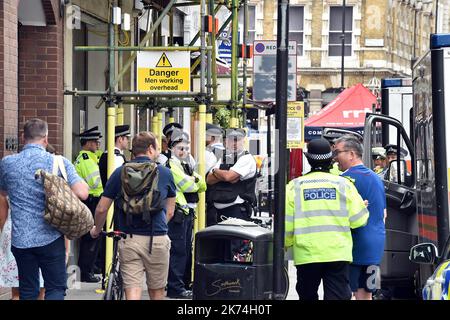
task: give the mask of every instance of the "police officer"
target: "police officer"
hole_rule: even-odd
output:
[[[103,188],[98,165],[98,159],[95,153],[98,149],[98,141],[101,137],[101,134],[98,130],[98,125],[84,132],[79,135],[82,149],[75,161],[75,168],[80,177],[81,177],[85,180],[89,187],[89,196],[85,203],[94,215],[99,199],[103,192]],[[80,248],[78,264],[81,271],[81,282],[97,282],[101,280],[94,275],[94,267],[99,251],[99,244],[98,239],[93,239],[88,232],[87,234],[80,238]]]
[[[189,137],[185,131],[171,137],[171,152],[172,156],[169,160],[167,165],[171,170],[174,180],[176,188],[176,207],[174,216],[168,224],[169,228],[168,234],[171,240],[170,260],[168,282],[167,296],[171,298],[188,298],[192,297],[192,291],[186,289],[190,281],[190,270],[192,255],[192,232],[194,215],[195,209],[199,200],[198,193],[206,191],[206,183],[204,178],[197,174],[189,163]]]
[[[223,134],[223,130],[220,126],[212,124],[206,123],[206,143],[205,160],[206,168],[205,172],[208,173],[218,162],[223,156],[225,149],[222,142]],[[207,188],[206,195],[206,226],[210,226],[217,223],[217,212],[215,208],[213,203],[212,198],[213,193]]]
[[[396,161],[398,158],[398,154],[400,155],[400,159],[402,159],[408,155],[408,151],[401,147],[400,148],[396,145],[392,144],[388,144],[383,148],[385,148],[386,154],[386,160],[387,164],[384,176],[384,179],[393,182],[397,182],[398,177],[397,176],[397,165],[391,165],[391,162]],[[403,176],[403,169],[401,169],[401,172]]]
[[[257,174],[256,162],[253,156],[249,152],[244,149],[244,142],[246,134],[243,129],[228,129],[226,136],[226,149],[223,157],[207,175],[207,180],[208,188],[211,187],[212,199],[214,206],[217,210],[217,216],[219,220],[223,217],[237,218],[245,220],[250,220],[253,209],[256,204],[256,194],[255,189]]]
[[[374,167],[373,170],[378,176],[383,177],[384,177],[385,172],[387,169],[386,160],[385,149],[382,147],[373,147],[372,150],[372,159],[374,163]]]
[[[129,125],[120,125],[115,127],[115,145],[114,149],[115,159],[114,169],[118,168],[127,162],[126,158],[123,152],[128,149],[129,143],[130,132]],[[105,186],[108,179],[107,176],[107,151],[106,149],[100,158],[99,163],[100,173],[103,186]]]
[[[183,127],[181,124],[174,122],[168,124],[163,128],[162,132],[166,139],[167,146],[171,145],[170,144],[171,136],[175,131],[178,136],[181,132],[182,134]],[[171,157],[170,147],[166,149],[162,145],[162,150],[158,158],[157,162],[163,165],[165,165],[167,162]]]
[[[222,142],[223,132],[222,128],[220,126],[208,123],[206,125],[206,147],[205,156],[206,172],[209,172],[223,156],[223,153],[225,149]]]
[[[286,230],[285,241],[286,247],[293,247],[294,264],[297,268],[297,283],[296,287],[300,300],[318,300],[317,290],[322,279],[323,280],[324,294],[324,300],[348,300],[352,297],[349,285],[349,265],[352,260],[352,240],[351,229],[357,228],[366,224],[369,215],[363,200],[352,182],[346,178],[334,175],[329,173],[333,156],[329,143],[324,139],[316,139],[309,142],[306,157],[312,169],[308,174],[293,180],[288,184],[286,192]]]

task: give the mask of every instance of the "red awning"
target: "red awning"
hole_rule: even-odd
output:
[[[376,96],[368,89],[361,84],[358,84],[343,91],[331,102],[316,114],[308,118],[305,122],[305,126],[312,127],[338,127],[342,128],[357,127],[363,127],[365,120],[365,114],[372,112],[372,108],[373,104],[376,104]]]

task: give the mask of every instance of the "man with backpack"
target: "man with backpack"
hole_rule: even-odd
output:
[[[127,239],[119,241],[119,259],[124,288],[127,300],[141,300],[143,276],[145,272],[149,295],[152,300],[164,300],[169,268],[169,255],[171,243],[168,235],[168,221],[172,218],[175,206],[175,195],[176,190],[173,178],[169,169],[155,163],[159,153],[158,141],[152,132],[141,132],[134,137],[132,143],[132,151],[134,159],[114,171],[107,183],[96,210],[95,219],[95,225],[90,233],[93,238],[98,237],[105,223],[107,212],[114,200],[120,209],[117,219],[119,230],[129,235]]]

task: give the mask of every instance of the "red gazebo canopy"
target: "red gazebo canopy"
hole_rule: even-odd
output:
[[[308,118],[305,122],[305,127],[324,127],[347,128],[363,127],[365,120],[365,114],[372,112],[372,108],[373,104],[376,104],[376,96],[368,89],[361,84],[358,84],[343,91],[331,102],[316,114]]]

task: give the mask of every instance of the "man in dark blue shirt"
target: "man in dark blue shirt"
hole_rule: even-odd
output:
[[[359,193],[363,199],[368,201],[369,218],[366,226],[352,230],[353,246],[353,261],[350,267],[350,286],[357,300],[371,300],[373,292],[380,287],[379,280],[380,274],[379,267],[383,256],[385,240],[385,216],[386,200],[384,186],[381,180],[377,174],[363,165],[362,158],[363,148],[359,141],[353,137],[347,135],[340,138],[335,141],[334,155],[339,165],[339,170],[344,171],[341,175],[351,178],[354,182]]]
[[[167,235],[168,229],[167,223],[172,218],[175,206],[176,187],[170,170],[164,166],[158,165],[159,180],[158,187],[161,197],[165,204],[160,212],[152,215],[150,224],[143,220],[142,216],[138,215],[133,216],[131,224],[127,223],[126,214],[121,210],[118,216],[118,229],[132,236],[119,242],[119,251],[120,267],[127,300],[141,300],[142,284],[145,269],[149,295],[152,300],[164,299],[168,275],[170,244],[170,240]],[[121,172],[122,168],[117,168],[110,177],[105,187],[104,192],[96,209],[95,220],[95,225],[91,231],[91,237],[98,237],[105,223],[108,210],[114,200],[120,201],[121,189],[122,189]],[[140,163],[154,161],[159,157],[159,147],[156,138],[151,132],[141,132],[132,139],[132,152],[135,158],[131,161]],[[150,240],[152,236],[152,245]]]

